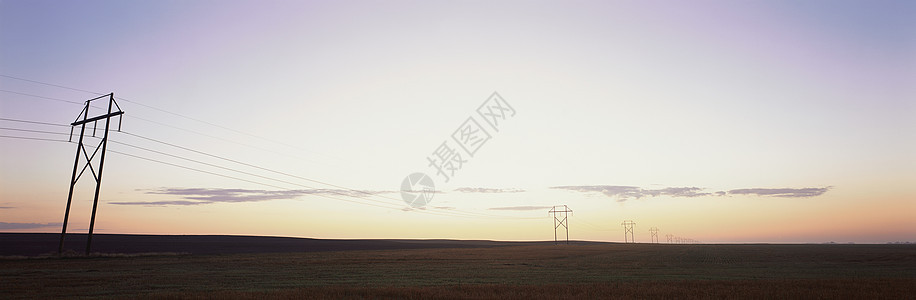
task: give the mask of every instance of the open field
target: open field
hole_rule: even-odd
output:
[[[185,298],[366,298],[565,298],[569,297],[662,298],[911,298],[916,296],[916,245],[679,245],[657,244],[584,244],[563,246],[529,244],[513,246],[494,246],[478,248],[444,248],[308,252],[114,256],[82,258],[0,259],[0,298],[98,297]]]
[[[404,239],[322,239],[258,236],[198,235],[141,235],[119,234],[94,234],[91,252],[129,254],[138,253],[226,254],[245,253],[306,252],[325,251],[410,249],[431,248],[474,248],[519,245],[553,244],[545,242],[511,242],[480,240],[454,240],[434,239],[430,240]],[[58,248],[60,235],[52,233],[0,233],[0,256],[35,256],[56,254]],[[85,253],[87,234],[67,234],[64,247],[65,251],[76,253]],[[594,242],[575,242],[579,244],[598,244]]]

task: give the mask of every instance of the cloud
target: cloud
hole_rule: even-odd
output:
[[[421,211],[432,210],[454,210],[458,209],[456,207],[446,206],[428,206],[416,207],[406,206],[402,208],[399,210],[404,211],[412,211],[417,210]]]
[[[62,226],[62,223],[16,223],[0,222],[0,230],[17,229],[29,229],[40,228],[51,227]]]
[[[704,192],[704,188],[692,187],[670,187],[659,189],[648,189],[632,186],[591,185],[589,186],[562,186],[550,187],[554,189],[562,189],[587,193],[601,193],[609,197],[616,198],[618,202],[623,202],[633,198],[638,199],[645,197],[656,197],[660,196],[683,197],[723,196],[730,195],[750,195],[793,198],[814,197],[822,195],[833,187],[813,188],[764,188],[736,189],[728,191]]]
[[[827,192],[827,191],[833,187],[827,186],[829,187],[817,188],[761,188],[737,189],[728,191],[728,194],[751,195],[775,197],[794,198],[802,198],[819,196]]]
[[[668,188],[649,190],[642,190],[643,193],[652,197],[664,195],[675,197],[692,197],[709,196],[714,194],[706,192],[700,192],[704,189],[696,187],[668,187]]]
[[[562,189],[583,192],[599,192],[609,197],[617,198],[618,202],[626,201],[632,198],[639,199],[645,197],[655,197],[665,195],[675,197],[695,197],[712,195],[712,193],[700,192],[704,189],[695,187],[671,187],[660,189],[644,189],[639,187],[629,186],[594,185],[592,186],[562,186],[550,187],[554,189]]]
[[[180,196],[183,200],[158,201],[143,201],[109,202],[109,204],[122,205],[136,205],[159,206],[177,205],[182,206],[198,205],[216,203],[235,203],[293,199],[308,195],[321,195],[355,197],[364,197],[386,193],[394,193],[390,191],[363,191],[339,189],[311,189],[289,190],[262,190],[207,188],[163,188],[154,190],[146,190],[145,194],[170,195]]]
[[[178,195],[185,199],[210,203],[215,202],[254,202],[270,200],[292,199],[303,195],[303,191],[293,190],[274,191],[264,190],[226,189],[190,188],[170,188],[148,191],[147,194]]]
[[[454,190],[455,191],[467,193],[514,193],[525,192],[525,190],[519,189],[507,189],[485,188],[460,187]]]
[[[521,211],[543,210],[544,210],[552,208],[554,206],[513,206],[509,207],[498,207],[488,208],[491,210],[502,210]]]
[[[15,207],[4,206],[0,206],[0,209],[14,209]]]
[[[444,194],[447,192],[440,190],[422,190],[403,189],[405,190],[393,191],[383,191],[377,192],[378,194],[387,193],[399,193],[403,192],[414,193],[427,193],[440,194]]]

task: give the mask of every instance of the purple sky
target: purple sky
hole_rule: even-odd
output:
[[[637,240],[648,240],[648,229],[709,242],[878,242],[916,240],[916,120],[916,5],[909,1],[704,1],[685,3],[674,1],[354,1],[0,1],[0,119],[0,135],[57,139],[68,137],[22,130],[68,133],[70,129],[11,120],[68,124],[92,93],[114,92],[124,112],[122,133],[113,133],[107,157],[97,233],[246,234],[344,238],[443,238],[539,240],[552,238],[546,207],[565,204],[574,210],[572,238],[619,242],[624,219],[637,221]],[[0,137],[0,230],[55,232],[62,220],[75,144]],[[427,160],[496,91],[515,111],[447,182]],[[424,209],[410,209],[399,193],[404,177],[416,171],[430,175],[439,191]],[[73,231],[87,230],[92,185],[80,183],[71,218]]]

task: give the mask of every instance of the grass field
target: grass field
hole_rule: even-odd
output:
[[[481,248],[381,250],[245,254],[118,256],[80,258],[0,259],[0,298],[108,297],[121,298],[407,298],[418,299],[441,298],[482,298],[547,299],[575,297],[580,298],[800,298],[813,299],[862,298],[904,299],[916,297],[916,245],[680,245],[658,244],[598,244],[594,245],[530,245]]]

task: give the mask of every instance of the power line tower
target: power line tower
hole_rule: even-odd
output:
[[[562,210],[558,210],[560,206],[556,206],[552,207],[548,214],[553,214],[554,218],[555,244],[558,244],[558,240],[557,231],[559,226],[563,226],[566,231],[566,244],[570,243],[569,242],[568,227],[568,213],[572,213],[572,210],[569,209],[567,205],[563,205]],[[559,217],[560,212],[563,214],[563,218],[561,220]]]
[[[88,168],[95,182],[95,189],[90,224],[87,238],[86,255],[90,254],[91,244],[99,197],[104,163],[109,133],[111,118],[125,114],[116,102],[112,92],[86,101],[83,109],[71,126],[71,142],[74,127],[80,126],[79,136],[76,155],[70,183],[69,191],[60,239],[58,253],[62,253],[75,185]],[[84,144],[87,124],[92,122],[92,136],[95,137],[100,119],[105,121],[103,136],[98,145],[90,155]],[[107,113],[89,118],[89,113],[93,101],[107,98],[108,102]],[[79,173],[81,156],[86,160]],[[97,155],[100,155],[96,168],[93,163]],[[118,132],[120,130],[121,120],[119,116]]]
[[[666,237],[667,239],[667,243],[673,243],[673,241],[674,235],[672,234],[667,234]]]
[[[634,226],[636,223],[630,220],[625,220],[622,224],[625,230],[625,243],[631,242],[635,243],[634,230]]]
[[[657,227],[653,227],[649,229],[652,243],[658,243],[658,233],[659,229]]]

